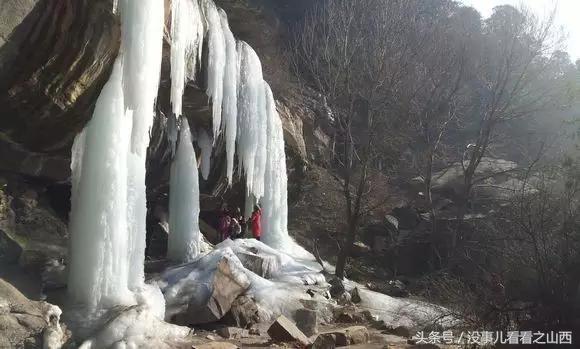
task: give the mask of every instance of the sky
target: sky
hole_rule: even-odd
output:
[[[580,58],[580,17],[580,0],[460,0],[460,2],[475,8],[486,18],[492,13],[492,9],[496,6],[504,4],[509,4],[518,7],[522,5],[528,8],[541,18],[546,17],[556,5],[556,11],[555,24],[563,29],[568,36],[566,42],[567,50],[573,61]]]

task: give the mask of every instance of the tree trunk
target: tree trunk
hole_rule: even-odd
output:
[[[432,188],[433,155],[433,151],[430,151],[427,163],[425,170],[425,195],[429,211],[429,216],[431,223],[430,246],[430,250],[429,263],[432,270],[440,267],[442,263],[441,256],[438,249],[437,245],[438,243],[437,239],[438,235],[437,220],[435,208],[433,203]]]
[[[340,279],[340,280],[344,280],[345,274],[345,268],[347,260],[351,253],[352,247],[355,241],[356,233],[356,224],[351,219],[345,241],[340,251],[337,261],[336,269],[335,273],[336,277]]]

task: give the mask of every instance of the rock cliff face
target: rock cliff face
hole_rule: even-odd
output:
[[[0,113],[0,138],[3,160],[0,164],[0,168],[34,176],[44,176],[60,180],[67,179],[66,160],[73,137],[84,125],[90,117],[96,98],[108,76],[119,47],[120,29],[118,20],[111,11],[113,0],[83,0],[75,1],[57,0],[7,0],[0,5]]]

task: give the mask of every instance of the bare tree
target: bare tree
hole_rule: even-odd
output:
[[[331,109],[336,125],[339,148],[336,155],[337,168],[343,179],[342,190],[346,205],[346,235],[339,254],[336,269],[336,276],[344,279],[344,269],[357,233],[358,227],[363,216],[368,213],[363,210],[371,185],[369,181],[369,171],[381,142],[388,142],[387,127],[397,115],[389,114],[389,108],[395,101],[395,92],[409,68],[409,59],[413,53],[412,46],[417,44],[413,24],[417,2],[401,0],[345,0],[325,2],[315,7],[307,17],[297,37],[293,50],[298,75],[302,77],[319,91]]]
[[[423,32],[424,44],[414,49],[419,50],[412,63],[414,68],[406,78],[407,92],[399,98],[407,108],[410,122],[414,129],[414,165],[419,175],[423,180],[423,191],[431,223],[431,232],[432,264],[436,256],[440,265],[441,258],[436,246],[437,220],[432,193],[432,184],[434,168],[436,159],[442,156],[445,136],[448,130],[456,125],[462,116],[462,105],[466,102],[462,92],[466,87],[465,82],[467,78],[468,60],[474,52],[469,52],[475,38],[458,23],[458,17],[463,17],[465,10],[450,2],[439,2],[439,6],[432,9],[432,14],[426,19],[415,24],[417,30]],[[474,18],[479,22],[479,17]]]
[[[461,162],[463,167],[464,179],[463,189],[458,208],[458,218],[463,219],[469,205],[478,167],[494,142],[498,127],[506,121],[528,117],[552,105],[549,100],[554,96],[548,90],[540,88],[539,82],[550,62],[549,55],[558,41],[553,38],[553,15],[544,21],[540,21],[528,12],[506,5],[495,8],[493,15],[486,22],[484,28],[482,54],[477,67],[476,91],[480,100],[476,111],[478,115],[477,121],[479,125],[475,141],[465,149]],[[455,234],[451,246],[456,247],[457,242]]]

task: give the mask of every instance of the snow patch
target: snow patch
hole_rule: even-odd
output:
[[[233,241],[228,239],[217,245],[213,251],[190,263],[167,270],[159,279],[157,283],[162,290],[166,300],[166,320],[174,315],[186,311],[188,305],[191,301],[202,304],[207,301],[212,291],[213,276],[217,269],[218,262],[223,258],[228,258],[237,278],[247,278],[250,282],[250,287],[247,294],[255,299],[261,311],[264,320],[273,320],[279,315],[293,316],[293,312],[302,307],[299,299],[312,299],[305,291],[307,287],[320,286],[326,285],[325,277],[320,273],[320,267],[315,263],[301,262],[284,253],[274,249],[254,239],[238,239]],[[277,267],[272,269],[272,274],[269,279],[265,279],[244,267],[238,255],[248,253],[273,258]]]

